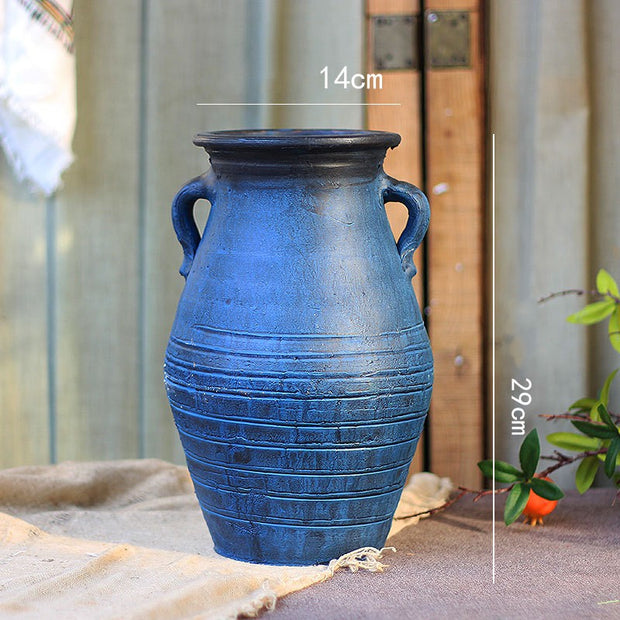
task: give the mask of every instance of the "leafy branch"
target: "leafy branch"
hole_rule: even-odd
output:
[[[493,494],[498,495],[511,492],[516,483],[514,482],[508,486],[493,490],[489,489],[477,490],[462,486],[456,488],[457,493],[444,503],[437,507],[409,515],[394,518],[394,520],[403,520],[415,517],[431,516],[448,508],[460,500],[466,495],[473,494],[473,502],[477,502],[484,497]],[[571,457],[565,455],[556,451],[554,455],[550,456],[540,456],[540,460],[554,460],[559,461],[555,464],[535,475],[539,478],[544,478],[558,469],[564,466],[582,459],[593,456],[598,456],[606,453],[607,449],[603,448],[595,451],[586,451]],[[491,462],[493,461],[483,461],[480,463]],[[557,486],[553,482],[553,486]]]
[[[556,502],[564,496],[562,490],[548,478],[551,473],[569,464],[580,461],[575,474],[575,483],[579,492],[583,494],[590,488],[601,464],[606,476],[614,481],[620,488],[620,475],[615,471],[620,465],[620,415],[610,412],[608,408],[609,394],[612,382],[620,369],[616,369],[606,379],[597,398],[581,398],[575,402],[562,414],[541,415],[549,421],[560,419],[568,419],[578,432],[558,432],[549,434],[546,441],[562,449],[577,452],[574,456],[568,456],[556,450],[552,456],[540,456],[540,442],[535,428],[524,439],[520,447],[519,456],[520,469],[502,460],[487,460],[479,462],[478,466],[485,477],[508,485],[494,490],[475,490],[461,486],[457,487],[457,494],[439,507],[402,518],[430,515],[446,509],[468,494],[474,494],[473,502],[492,493],[499,494],[508,493],[504,513],[504,522],[510,526],[523,512],[533,494],[550,502]],[[610,345],[620,353],[620,291],[617,283],[606,270],[600,269],[596,278],[596,290],[570,289],[551,294],[539,299],[540,303],[569,294],[593,296],[597,299],[568,317],[567,322],[590,325],[609,319],[608,334]],[[556,462],[539,473],[535,473],[541,458]]]
[[[542,457],[557,462],[533,477],[538,461],[536,450],[539,445],[536,430],[532,431],[523,441],[519,454],[521,470],[501,461],[495,461],[495,481],[509,483],[504,519],[507,525],[515,521],[524,510],[531,492],[547,500],[557,500],[559,488],[545,478],[561,467],[579,461],[575,476],[575,483],[579,493],[585,493],[592,485],[601,463],[606,477],[620,481],[615,472],[620,463],[620,416],[610,413],[608,409],[609,394],[611,385],[619,369],[615,369],[606,379],[597,398],[582,398],[573,403],[566,413],[546,416],[548,420],[567,419],[578,432],[558,432],[547,435],[548,442],[562,449],[579,452],[571,457],[557,451],[551,457]],[[608,333],[610,344],[620,353],[620,293],[618,285],[612,276],[602,268],[596,276],[596,290],[588,292],[597,299],[567,318],[568,322],[586,325],[597,323],[609,318]],[[540,302],[568,294],[585,295],[588,291],[578,289],[571,289],[540,298]],[[493,461],[484,461],[478,465],[488,479],[493,477]]]

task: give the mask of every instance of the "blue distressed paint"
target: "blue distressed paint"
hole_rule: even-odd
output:
[[[183,186],[172,204],[173,225],[185,254],[180,272],[187,278],[167,348],[164,374],[168,396],[198,498],[217,552],[234,559],[274,564],[304,565],[324,562],[359,547],[384,545],[428,409],[433,381],[432,353],[410,281],[416,271],[411,256],[427,231],[429,205],[421,190],[387,176],[381,167],[387,149],[397,146],[401,138],[395,133],[350,130],[265,130],[216,132],[196,136],[194,143],[209,152],[212,169]],[[387,200],[403,202],[409,213],[408,225],[395,244],[383,205]],[[202,237],[192,218],[194,203],[202,197],[213,203]]]

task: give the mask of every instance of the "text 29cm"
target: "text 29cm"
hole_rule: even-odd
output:
[[[333,81],[330,78],[330,71],[328,66],[325,66],[320,72],[324,79],[324,89],[328,89],[333,86],[339,87],[346,89],[350,87],[357,90],[378,90],[382,89],[383,83],[383,78],[382,74],[367,73],[369,74],[354,73],[349,76],[348,66],[344,66],[337,74]]]
[[[511,400],[521,405],[512,408],[511,415],[511,435],[515,436],[519,435],[521,436],[525,434],[525,408],[531,404],[532,398],[530,391],[532,387],[532,381],[526,377],[523,384],[513,378],[511,384],[511,392],[512,390]]]

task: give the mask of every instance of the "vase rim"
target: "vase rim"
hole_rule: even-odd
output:
[[[385,131],[354,129],[251,129],[249,130],[228,130],[198,133],[194,138],[193,143],[197,146],[204,147],[207,151],[234,150],[265,150],[296,149],[330,151],[348,150],[352,148],[357,149],[384,149],[397,147],[401,140],[400,134]]]

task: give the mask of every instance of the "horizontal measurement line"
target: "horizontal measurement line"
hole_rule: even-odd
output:
[[[386,103],[370,103],[354,102],[348,103],[342,102],[328,102],[324,103],[316,102],[301,102],[287,103],[285,102],[271,103],[249,102],[251,103],[237,102],[215,102],[211,103],[199,102],[196,106],[400,106],[403,104],[394,102]]]

